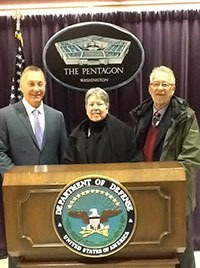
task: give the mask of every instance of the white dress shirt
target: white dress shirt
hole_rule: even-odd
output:
[[[34,133],[35,135],[34,124],[34,116],[32,112],[35,110],[38,110],[39,112],[39,116],[38,114],[39,119],[39,123],[44,133],[45,125],[45,121],[44,110],[43,103],[42,101],[40,105],[37,109],[29,104],[25,99],[24,97],[22,100],[22,101],[24,105],[26,110],[32,127]]]

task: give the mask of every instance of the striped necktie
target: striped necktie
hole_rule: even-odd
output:
[[[31,113],[33,113],[34,119],[34,129],[35,135],[38,145],[40,149],[42,148],[43,136],[43,130],[40,124],[39,117],[40,112],[37,110],[35,110]]]
[[[152,121],[152,125],[154,128],[158,126],[160,122],[160,120],[161,114],[157,111],[156,111],[153,116]]]

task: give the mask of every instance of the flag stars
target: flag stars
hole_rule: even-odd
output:
[[[10,98],[10,104],[12,104],[18,102],[22,97],[21,92],[19,88],[20,78],[23,70],[25,66],[25,61],[23,49],[22,44],[23,44],[23,40],[20,32],[19,31],[15,33],[15,34],[17,42],[17,46],[15,60],[15,70],[14,75],[12,79],[11,91]]]

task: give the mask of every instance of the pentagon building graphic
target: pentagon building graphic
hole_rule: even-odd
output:
[[[90,36],[69,40],[55,43],[56,48],[61,57],[66,65],[98,65],[102,64],[106,65],[111,64],[121,64],[129,50],[131,42],[130,41],[110,38],[99,36],[94,35],[90,35]]]

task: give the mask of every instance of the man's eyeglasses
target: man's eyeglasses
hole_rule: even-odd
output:
[[[162,88],[167,89],[171,86],[174,85],[166,82],[162,82],[156,81],[149,84],[155,88],[158,88],[161,84]]]

